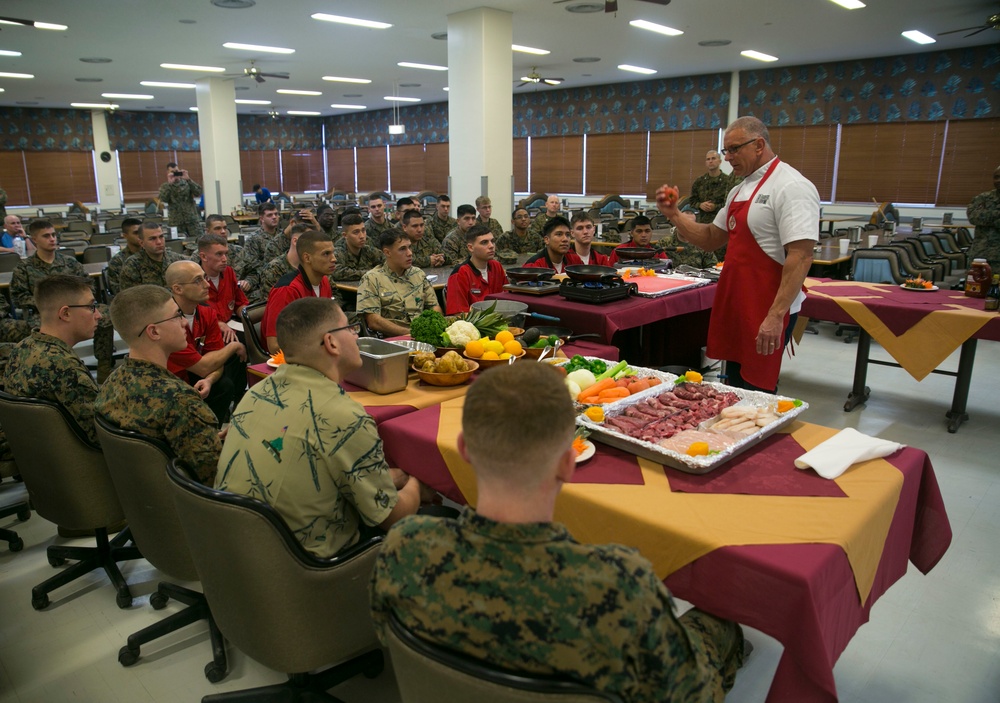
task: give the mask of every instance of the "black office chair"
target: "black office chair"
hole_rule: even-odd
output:
[[[393,613],[389,620],[388,646],[403,703],[466,703],[474,701],[478,703],[622,703],[622,699],[615,694],[607,693],[569,680],[503,670],[419,638],[408,630]]]
[[[91,245],[86,247],[83,251],[82,259],[83,263],[101,263],[110,261],[111,257],[111,251],[109,246],[105,245]]]
[[[973,240],[970,230],[965,227],[959,227],[956,231],[956,239],[963,251],[967,251],[972,244]]]
[[[31,515],[27,501],[23,501],[0,508],[0,519],[15,515],[20,523],[29,519]],[[10,552],[18,552],[22,550],[24,545],[23,541],[15,531],[4,528],[0,528],[0,540],[7,541]]]
[[[908,276],[902,271],[898,252],[890,248],[877,248],[875,249],[858,249],[853,252],[851,263],[851,280],[875,283],[903,284]],[[858,325],[839,324],[835,332],[836,336],[843,336],[845,344],[853,341],[859,330]]]
[[[241,316],[244,326],[248,363],[253,364],[265,363],[271,356],[263,344],[261,324],[267,302],[265,301],[246,306],[241,312]]]
[[[136,543],[151,564],[169,577],[185,581],[199,580],[172,494],[166,468],[173,454],[165,443],[140,433],[123,429],[103,416],[97,415],[97,429],[108,468]],[[150,598],[150,605],[157,610],[164,608],[171,597],[187,607],[129,636],[126,645],[119,650],[118,661],[124,666],[131,666],[139,660],[141,646],[200,620],[207,620],[214,659],[204,669],[206,679],[214,683],[225,678],[228,668],[224,640],[212,617],[206,598],[202,593],[169,582],[160,582]]]
[[[0,272],[13,272],[13,271],[21,261],[20,257],[17,253],[11,252],[0,253]]]
[[[371,621],[368,588],[374,563],[383,538],[378,536],[360,543],[331,559],[322,559],[306,551],[273,507],[255,499],[209,488],[194,481],[172,460],[167,469],[180,520],[212,614],[226,639],[255,660],[276,671],[291,672],[285,684],[206,696],[202,703],[229,701],[337,701],[324,692],[359,673],[372,678],[380,674],[385,663]],[[320,668],[335,665],[315,674]]]
[[[905,248],[909,251],[911,260],[919,267],[932,270],[932,281],[944,281],[949,274],[950,266],[950,262],[940,258],[929,256],[921,243],[911,238],[907,238],[898,241],[894,241],[890,244],[897,247]]]
[[[128,608],[132,602],[131,592],[117,565],[118,561],[141,558],[138,548],[125,545],[132,537],[127,527],[113,539],[108,539],[108,527],[125,519],[101,449],[91,444],[72,418],[58,404],[36,398],[21,398],[0,392],[0,425],[4,428],[34,508],[41,516],[62,527],[72,530],[94,530],[96,543],[94,547],[54,545],[47,547],[49,565],[57,568],[71,558],[78,562],[32,588],[32,607],[39,611],[49,606],[49,592],[102,567],[117,590],[116,603],[121,608]]]

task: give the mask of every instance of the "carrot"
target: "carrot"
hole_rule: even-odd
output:
[[[585,396],[596,395],[603,390],[615,387],[615,382],[612,378],[607,378],[585,389],[579,394],[578,399],[580,402],[584,402],[583,399]]]
[[[596,395],[588,395],[584,396],[582,395],[578,397],[578,402],[585,404],[596,404],[600,403],[599,396],[595,394]]]
[[[602,391],[599,393],[598,398],[603,401],[608,400],[612,400],[630,396],[628,389],[622,388],[614,388]]]
[[[575,437],[573,441],[572,445],[577,454],[580,455],[587,448],[584,439],[580,437]]]

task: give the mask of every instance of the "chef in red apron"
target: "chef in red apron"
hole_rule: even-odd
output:
[[[745,180],[728,194],[726,206],[720,209],[713,223],[699,223],[681,214],[663,186],[657,192],[657,208],[676,226],[679,238],[711,252],[728,243],[724,268],[720,278],[708,332],[707,356],[727,360],[727,371],[731,385],[770,392],[776,389],[782,354],[790,336],[792,316],[797,315],[802,298],[802,285],[812,262],[813,247],[818,237],[819,199],[815,186],[793,168],[781,162],[772,151],[766,126],[755,117],[740,117],[727,128],[722,152],[736,174]]]

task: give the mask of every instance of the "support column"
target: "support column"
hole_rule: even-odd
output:
[[[227,214],[242,202],[239,148],[235,101],[235,88],[233,80],[212,77],[196,80],[199,133],[204,184],[205,214]]]
[[[97,185],[97,205],[104,210],[115,209],[120,209],[122,205],[121,192],[118,174],[118,159],[117,152],[111,150],[106,118],[106,113],[103,109],[91,111],[94,149],[95,153],[98,157],[103,152],[109,152],[112,157],[108,163],[104,163],[100,158],[95,158]]]
[[[449,127],[450,194],[453,205],[472,204],[479,195],[489,195],[493,204],[494,216],[503,223],[513,204],[512,176],[513,172],[512,143],[512,13],[488,8],[478,8],[448,15]]]

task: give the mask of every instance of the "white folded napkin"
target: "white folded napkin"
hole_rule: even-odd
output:
[[[795,460],[795,466],[800,469],[812,468],[821,476],[828,479],[835,479],[854,463],[887,456],[899,450],[905,445],[865,435],[852,428],[846,428]]]

